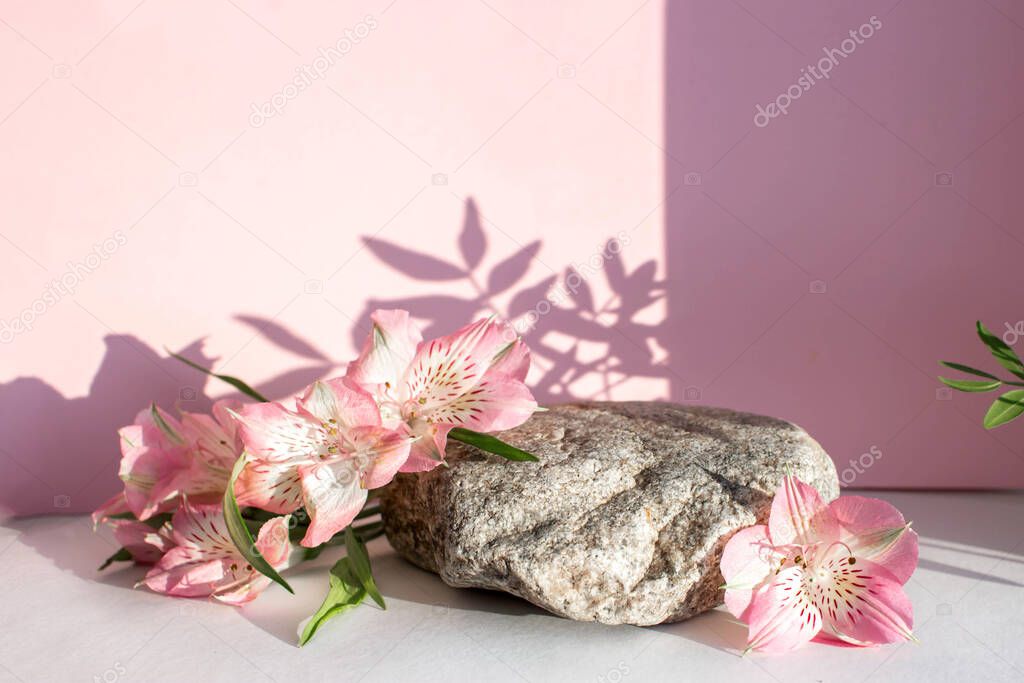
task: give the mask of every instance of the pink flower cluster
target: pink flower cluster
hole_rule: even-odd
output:
[[[756,525],[739,531],[726,543],[720,567],[726,581],[725,602],[730,612],[749,626],[747,649],[769,652],[790,651],[813,639],[833,644],[864,646],[912,640],[912,606],[903,588],[918,564],[918,537],[897,509],[883,500],[844,495],[826,506],[815,489],[788,475],[774,497],[768,525]]]
[[[206,596],[237,605],[251,600],[271,582],[248,564],[229,538],[220,503],[237,459],[246,458],[233,489],[239,505],[280,514],[261,526],[255,547],[277,571],[287,567],[293,552],[288,533],[295,521],[288,514],[304,508],[310,522],[300,545],[313,549],[347,528],[364,506],[368,490],[386,485],[399,472],[427,471],[444,461],[448,432],[457,427],[482,432],[504,430],[521,424],[538,408],[524,381],[530,364],[528,349],[507,324],[481,319],[449,336],[425,342],[404,310],[374,312],[373,327],[359,357],[348,366],[345,377],[316,382],[292,401],[249,404],[221,401],[214,405],[213,416],[183,412],[178,419],[155,406],[139,414],[136,423],[120,430],[122,457],[120,473],[125,489],[94,513],[94,521],[110,525],[116,538],[138,563],[154,564],[142,583],[154,591],[187,597]]]

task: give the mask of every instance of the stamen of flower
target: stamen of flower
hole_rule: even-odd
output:
[[[849,556],[848,560],[848,564],[854,564],[855,560],[854,554],[852,550],[849,545],[844,542],[840,541],[835,541],[826,548],[826,555],[831,549],[834,545],[839,545],[845,548]]]

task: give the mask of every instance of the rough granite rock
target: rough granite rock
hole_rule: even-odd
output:
[[[399,475],[382,493],[384,525],[391,546],[414,564],[437,573],[448,585],[500,590],[515,594],[553,613],[576,620],[649,625],[686,619],[721,603],[723,579],[717,566],[725,543],[735,530],[767,519],[772,496],[787,471],[817,488],[827,501],[838,496],[839,484],[834,466],[822,447],[801,428],[782,420],[721,409],[648,402],[593,402],[557,406],[502,434],[503,439],[538,456],[540,463],[513,463],[450,440],[447,466],[428,473]]]

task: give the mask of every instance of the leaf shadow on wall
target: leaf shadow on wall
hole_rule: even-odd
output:
[[[469,199],[458,238],[447,252],[459,255],[461,263],[414,251],[379,238],[365,238],[366,248],[382,262],[429,291],[415,296],[369,299],[351,332],[356,349],[363,344],[370,312],[377,308],[406,308],[424,323],[425,338],[444,335],[483,315],[493,314],[524,324],[523,333],[535,354],[530,383],[541,402],[620,397],[614,391],[629,378],[671,379],[668,368],[656,358],[661,323],[638,320],[665,297],[663,283],[656,279],[657,263],[651,259],[628,271],[621,252],[630,248],[616,241],[594,247],[575,264],[553,269],[543,260],[540,240],[502,252],[495,244],[498,232],[487,233],[475,203]],[[19,377],[0,386],[0,515],[88,512],[115,492],[119,484],[116,475],[120,454],[117,432],[153,401],[166,409],[208,412],[212,402],[205,392],[222,395],[229,389],[218,383],[208,387],[209,378],[128,334],[112,334],[104,338],[105,352],[86,396],[66,396],[39,377]],[[271,399],[293,395],[313,381],[340,370],[339,364],[298,334],[263,316],[239,314],[234,319],[252,329],[254,335],[298,358],[296,365],[255,387]],[[206,368],[218,364],[203,351],[203,339],[195,340],[178,352]],[[549,272],[537,279],[527,278],[533,264]]]
[[[117,476],[120,453],[117,429],[132,423],[139,412],[154,402],[166,409],[178,408],[190,412],[209,412],[213,401],[205,394],[209,377],[156,350],[132,335],[114,334],[104,337],[105,353],[85,396],[68,397],[38,377],[20,377],[0,386],[0,516],[92,511],[121,486]],[[272,321],[254,316],[235,316],[272,343],[310,361],[258,385],[259,390],[273,399],[289,396],[336,367],[322,352]],[[202,338],[177,351],[203,367],[213,367],[217,360],[204,354]],[[228,387],[215,381],[210,390],[219,397]]]
[[[481,316],[491,314],[513,322],[531,348],[534,368],[528,382],[541,403],[581,399],[608,399],[616,397],[614,390],[632,378],[653,378],[670,382],[675,376],[658,356],[664,324],[660,316],[652,323],[649,308],[665,299],[665,283],[657,279],[657,262],[651,258],[629,272],[622,255],[629,250],[628,240],[615,238],[580,255],[579,260],[556,269],[541,259],[542,243],[536,240],[500,255],[490,268],[481,267],[488,253],[499,251],[483,228],[484,222],[474,199],[465,203],[465,218],[455,245],[438,251],[459,256],[459,263],[374,237],[364,237],[365,247],[381,262],[406,278],[423,283],[428,293],[402,297],[368,299],[352,332],[354,345],[361,346],[372,310],[380,308],[409,309],[417,319],[426,321],[423,332],[426,339],[447,334]],[[535,263],[550,273],[538,280],[528,279],[528,272]]]

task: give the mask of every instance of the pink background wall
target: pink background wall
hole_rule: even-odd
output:
[[[979,426],[987,398],[944,392],[935,378],[940,357],[993,367],[971,331],[977,317],[998,331],[1024,317],[1014,270],[1024,256],[1024,5],[1009,0],[747,1],[517,3],[492,0],[337,2],[107,0],[50,6],[0,1],[0,174],[0,319],[0,509],[22,513],[89,509],[116,489],[117,429],[151,399],[195,411],[226,391],[163,356],[165,345],[282,396],[344,367],[376,306],[406,306],[438,333],[490,310],[522,320],[575,268],[586,284],[542,313],[528,337],[538,356],[531,380],[545,401],[576,397],[690,400],[775,414],[803,424],[832,453],[845,483],[857,486],[1024,486],[1024,423],[987,433]],[[873,15],[881,27],[763,128],[753,116]]]

